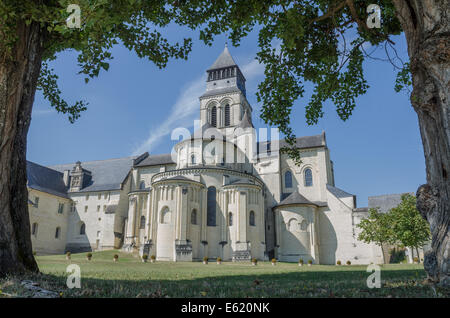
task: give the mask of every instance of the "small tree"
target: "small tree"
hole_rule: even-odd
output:
[[[356,226],[362,230],[358,236],[358,240],[362,241],[366,243],[374,243],[380,247],[384,244],[393,242],[394,238],[388,214],[380,212],[378,208],[369,209],[369,217],[364,219]],[[385,256],[383,252],[383,263],[385,263]]]
[[[416,250],[418,256],[418,248],[423,246],[426,242],[430,240],[430,230],[428,222],[422,217],[416,207],[416,197],[409,194],[404,194],[401,198],[401,202],[397,207],[393,208],[389,211],[389,217],[391,220],[393,236],[394,240],[402,247],[409,247]]]

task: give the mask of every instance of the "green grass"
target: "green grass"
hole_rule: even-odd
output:
[[[117,251],[94,252],[91,261],[86,260],[85,253],[72,255],[71,261],[67,261],[64,255],[50,256],[38,256],[37,261],[42,274],[18,278],[16,277],[0,280],[0,290],[10,296],[27,296],[26,292],[20,288],[20,279],[31,279],[40,283],[42,287],[62,293],[62,297],[215,297],[442,297],[448,297],[424,282],[426,276],[422,265],[400,264],[384,265],[381,270],[382,288],[369,289],[366,284],[367,277],[371,274],[366,272],[366,266],[356,265],[329,266],[323,265],[304,266],[300,267],[296,264],[279,262],[273,267],[270,262],[258,262],[258,266],[252,266],[250,262],[246,263],[223,262],[218,266],[214,261],[205,266],[200,262],[170,262],[142,263],[138,256]],[[65,269],[70,263],[77,264],[81,267],[81,289],[70,289],[65,286],[68,274]],[[113,254],[119,254],[118,262],[113,262]]]

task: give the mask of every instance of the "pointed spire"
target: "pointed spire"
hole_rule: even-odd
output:
[[[254,127],[248,114],[248,110],[245,110],[244,116],[243,117],[241,121],[238,126],[238,127],[245,128],[254,128]]]
[[[237,65],[233,58],[232,57],[228,49],[227,42],[223,51],[212,65],[207,71],[217,69],[233,66]]]

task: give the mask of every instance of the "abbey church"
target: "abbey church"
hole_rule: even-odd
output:
[[[160,261],[191,261],[220,257],[225,261],[267,260],[274,257],[281,261],[296,262],[300,259],[318,264],[335,264],[337,260],[357,264],[382,263],[382,252],[380,247],[358,241],[358,222],[367,215],[367,208],[357,208],[355,196],[336,187],[332,162],[325,134],[297,138],[296,145],[300,150],[302,162],[299,166],[279,150],[286,145],[284,140],[269,138],[263,139],[252,123],[252,108],[246,98],[245,77],[226,48],[207,71],[206,89],[203,95],[199,96],[199,111],[200,125],[190,136],[177,143],[170,154],[144,154],[125,158],[73,163],[45,167],[29,161],[27,166],[30,220],[33,249],[37,254],[45,254],[116,249],[155,256]]]

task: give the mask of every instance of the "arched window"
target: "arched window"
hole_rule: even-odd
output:
[[[194,154],[192,154],[191,157],[191,164],[196,164],[196,159]]]
[[[207,226],[216,226],[216,188],[214,187],[209,187],[207,193]]]
[[[233,226],[233,215],[230,211],[229,213],[228,220],[228,224],[229,226]]]
[[[168,207],[164,207],[161,212],[160,222],[165,224],[169,224],[170,223],[170,219],[171,215],[170,211]]]
[[[80,227],[80,233],[79,231],[80,235],[85,235],[85,229],[86,227],[84,223],[82,223]]]
[[[141,181],[139,187],[140,190],[144,190],[145,188],[145,182],[143,181]]]
[[[196,225],[197,223],[197,210],[195,209],[193,209],[191,213],[191,224]]]
[[[230,126],[230,107],[228,103],[225,107],[225,125],[226,127]]]
[[[32,226],[32,236],[33,234],[36,238],[38,231],[38,223],[33,223]]]
[[[55,233],[55,239],[59,239],[60,237],[61,228],[59,227],[57,227]]]
[[[300,230],[303,231],[307,231],[308,223],[306,220],[304,220],[300,223],[299,227],[300,225]]]
[[[251,226],[255,226],[255,215],[254,211],[250,211],[249,218],[249,225]]]
[[[146,219],[145,216],[142,215],[140,219],[140,229],[145,229],[145,223]]]
[[[284,177],[285,188],[292,188],[292,174],[289,170],[285,172]]]
[[[310,170],[309,168],[304,171],[304,175],[305,187],[308,187],[313,185],[313,181],[311,168]]]
[[[211,109],[211,124],[213,127],[217,127],[217,110],[216,106],[213,106]]]

